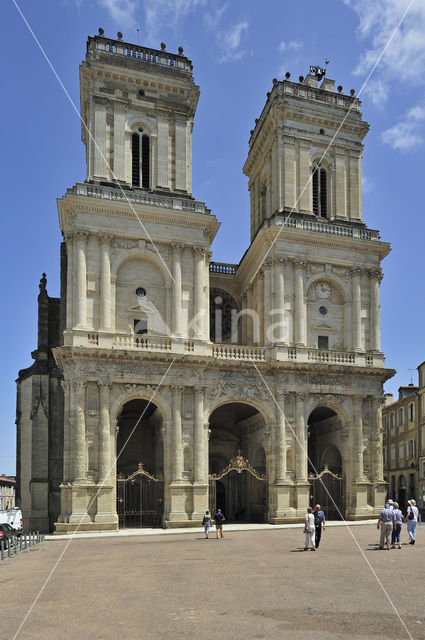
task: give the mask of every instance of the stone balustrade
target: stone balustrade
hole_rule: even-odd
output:
[[[215,262],[210,262],[209,269],[210,273],[214,273],[223,275],[235,275],[238,265],[236,264],[225,263]]]
[[[178,337],[102,332],[75,330],[64,332],[64,345],[77,347],[84,346],[103,349],[141,351],[183,354],[205,357],[210,357],[217,360],[268,362],[276,361],[282,362],[348,366],[353,367],[370,367],[381,368],[385,367],[385,359],[382,353],[341,351],[279,345],[270,347],[242,345],[230,343],[222,344],[209,344],[201,340]]]
[[[331,221],[324,219],[318,219],[306,218],[298,213],[289,211],[283,213],[277,214],[265,222],[270,226],[274,224],[278,226],[282,225],[289,228],[300,229],[310,232],[324,233],[330,235],[374,241],[379,240],[379,235],[378,231],[349,223]]]
[[[232,360],[241,360],[245,361],[249,360],[260,361],[266,361],[266,352],[268,350],[264,347],[257,347],[243,346],[228,344],[214,344],[212,347],[212,354],[213,358]]]
[[[116,56],[123,56],[139,62],[151,64],[191,73],[193,68],[192,62],[186,56],[171,53],[164,50],[157,50],[121,41],[100,36],[89,37],[87,49],[94,52],[104,52]]]
[[[206,214],[210,213],[204,203],[187,198],[176,198],[149,193],[145,193],[139,190],[127,189],[121,189],[117,187],[91,184],[87,183],[77,183],[72,187],[67,189],[67,194],[74,195],[78,195],[114,201],[129,202],[133,204],[138,204],[169,209],[180,210]]]

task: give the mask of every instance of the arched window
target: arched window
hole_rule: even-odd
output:
[[[312,180],[313,202],[313,213],[320,217],[327,217],[327,171],[319,164],[313,168]]]
[[[132,187],[141,187],[145,189],[149,189],[150,183],[150,143],[149,136],[140,131],[139,131],[132,134]]]

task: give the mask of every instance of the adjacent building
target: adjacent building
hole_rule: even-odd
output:
[[[407,499],[414,498],[420,508],[425,508],[425,362],[418,366],[419,380],[419,385],[410,384],[406,386],[401,386],[398,391],[398,399],[394,402],[392,394],[386,394],[383,408],[384,442],[384,456],[385,478],[388,483],[389,497],[397,501],[402,509],[407,509]]]
[[[13,508],[15,505],[15,489],[16,481],[15,477],[11,477],[1,474],[0,479],[0,511],[9,508]]]
[[[206,508],[221,507],[229,520],[277,523],[299,521],[310,501],[320,501],[332,516],[353,519],[377,516],[388,490],[383,474],[381,403],[383,384],[394,372],[385,368],[380,339],[380,264],[391,248],[363,220],[361,196],[361,161],[368,125],[362,118],[360,101],[315,69],[297,81],[274,79],[262,111],[251,132],[244,172],[249,177],[251,242],[239,264],[212,262],[210,248],[220,224],[205,204],[192,196],[192,127],[199,95],[191,61],[183,54],[145,48],[100,34],[88,38],[86,58],[80,68],[82,137],[86,150],[87,172],[85,181],[74,185],[57,202],[62,233],[60,298],[49,298],[44,277],[40,283],[39,343],[33,366],[21,372],[18,381],[18,454],[19,498],[32,528],[68,531],[114,530],[121,526],[192,526],[199,523]]]

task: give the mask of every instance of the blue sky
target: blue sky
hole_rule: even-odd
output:
[[[241,173],[248,149],[249,133],[264,104],[274,76],[281,79],[288,70],[294,79],[306,74],[310,64],[322,64],[329,58],[329,76],[348,93],[352,87],[359,91],[411,0],[297,0],[158,0],[149,2],[117,0],[19,0],[19,6],[75,104],[79,104],[78,67],[85,54],[86,39],[102,26],[107,37],[122,31],[126,40],[158,48],[163,40],[172,53],[182,44],[185,54],[193,60],[195,80],[202,90],[193,133],[193,191],[196,198],[205,201],[222,224],[213,246],[213,260],[238,263],[249,242],[249,204],[246,177]],[[59,296],[59,230],[56,201],[70,185],[85,179],[84,154],[79,119],[12,1],[2,2],[3,46],[3,95],[0,124],[2,187],[2,221],[3,241],[0,262],[4,291],[1,325],[4,342],[0,392],[0,473],[15,473],[15,379],[19,370],[32,364],[30,353],[36,346],[36,329],[38,282],[43,270],[47,273],[49,295]],[[385,387],[389,392],[410,381],[410,370],[425,359],[423,344],[424,218],[423,180],[425,105],[425,2],[415,0],[361,94],[364,118],[372,125],[365,142],[363,169],[363,214],[367,226],[380,229],[382,239],[392,244],[392,254],[383,262],[384,278],[381,286],[382,342],[388,365],[399,372]]]

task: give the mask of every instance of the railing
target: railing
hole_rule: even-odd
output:
[[[131,202],[131,203],[163,208],[209,214],[204,202],[194,201],[188,198],[176,198],[164,196],[127,189],[122,189],[110,186],[96,185],[85,183],[78,183],[72,187],[67,189],[67,193],[105,199],[114,201]]]
[[[212,348],[212,356],[220,359],[241,360],[266,361],[266,348],[262,347],[255,347],[232,345],[215,344]]]
[[[341,352],[328,350],[314,349],[308,349],[308,360],[315,362],[319,362],[349,364],[355,364],[355,353],[351,352]]]
[[[164,351],[171,351],[171,339],[168,337],[137,335],[132,335],[125,334],[121,335],[114,335],[112,341],[112,348],[131,349],[141,350]]]
[[[183,55],[173,54],[163,50],[157,50],[137,45],[103,37],[97,36],[93,37],[89,37],[88,46],[88,51],[95,50],[117,55],[124,56],[138,61],[184,71],[191,72],[193,68],[191,61]]]
[[[40,531],[32,532],[27,534],[15,535],[0,541],[0,561],[16,556],[20,552],[28,550],[29,548],[44,542],[44,534],[40,534]]]
[[[338,236],[354,238],[359,238],[365,240],[379,240],[379,235],[378,231],[365,228],[358,225],[353,225],[349,222],[340,224],[323,219],[305,219],[301,213],[288,211],[279,214],[269,220],[268,218],[264,224],[273,224],[282,225],[286,227],[301,229],[311,232],[315,232]]]
[[[224,274],[227,275],[235,275],[238,265],[236,264],[224,263],[214,262],[210,262],[209,269],[210,273]]]

